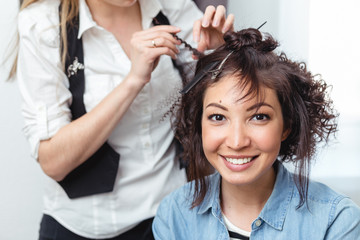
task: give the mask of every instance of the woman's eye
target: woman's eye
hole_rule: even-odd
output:
[[[270,118],[268,115],[264,114],[257,114],[253,116],[252,119],[258,121],[262,121],[269,120]]]
[[[211,115],[207,118],[213,121],[222,121],[226,118],[222,115],[218,114],[213,114]]]

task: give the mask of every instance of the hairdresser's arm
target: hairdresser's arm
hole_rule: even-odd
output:
[[[214,6],[208,6],[205,11],[203,18],[199,19],[200,20],[195,21],[193,28],[193,37],[196,42],[198,42],[198,50],[202,52],[208,49],[214,49],[218,47],[224,43],[223,36],[224,33],[230,30],[233,30],[234,18],[234,14],[229,14],[226,18],[226,10],[224,6],[220,5],[215,8]]]
[[[120,84],[103,100],[91,111],[74,121],[61,128],[52,138],[40,142],[38,154],[38,160],[44,172],[56,181],[62,180],[67,174],[86,160],[104,143],[133,100],[144,85],[144,81],[129,74],[124,81]]]
[[[160,56],[164,54],[174,58],[178,50],[175,46],[179,43],[174,39],[170,33],[177,33],[180,29],[170,26],[159,26],[151,29],[139,32],[133,35],[131,42],[131,59],[132,65],[131,70],[125,79],[107,96],[93,109],[78,119],[61,128],[52,138],[40,142],[38,154],[38,160],[44,172],[55,180],[61,180],[71,171],[85,161],[104,143],[118,123],[142,88],[150,81],[151,73],[156,66]],[[158,47],[154,48],[151,42],[152,39],[156,39]]]

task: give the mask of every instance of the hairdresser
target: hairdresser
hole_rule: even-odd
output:
[[[214,48],[223,43],[222,34],[233,27],[233,15],[226,16],[225,8],[209,6],[203,14],[191,0],[85,0],[27,0],[22,4],[18,22],[19,47],[16,76],[23,99],[22,112],[25,120],[24,133],[31,145],[31,153],[47,176],[44,193],[44,207],[40,230],[39,239],[153,239],[151,224],[159,203],[164,196],[186,182],[185,172],[176,158],[176,146],[170,126],[170,119],[164,117],[171,104],[170,97],[182,87],[181,69],[194,61],[192,57],[197,54],[197,50],[189,51],[183,41],[196,45],[199,52]]]

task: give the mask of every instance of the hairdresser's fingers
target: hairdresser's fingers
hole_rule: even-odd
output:
[[[133,76],[144,84],[150,81],[151,73],[157,65],[158,59],[161,55],[167,55],[176,60],[176,54],[178,51],[175,45],[170,41],[165,38],[157,37],[151,40],[141,34],[134,34],[130,42],[131,46],[130,56],[131,64],[131,69],[129,75]]]
[[[130,57],[131,61],[131,68],[128,76],[132,76],[134,80],[135,80],[143,85],[149,82],[151,78],[151,74],[156,67],[159,61],[160,56],[163,55],[168,55],[173,58],[176,58],[176,54],[171,50],[167,48],[162,47],[160,48],[150,48],[146,47],[148,48],[143,48],[143,50],[140,55],[132,52]]]
[[[201,19],[199,19],[195,21],[193,25],[193,39],[195,42],[199,42],[200,40],[201,33],[202,23]]]
[[[169,49],[176,54],[180,53],[179,52],[179,50],[173,42],[165,38],[159,37],[158,37],[151,40],[146,40],[146,45],[151,48],[167,48]]]
[[[158,43],[160,44],[160,43],[165,41],[175,46],[181,44],[181,41],[175,38],[173,34],[162,32],[153,32],[155,33],[150,33],[140,38],[144,41],[147,41],[155,39],[159,39]]]
[[[223,35],[221,31],[219,31],[211,26],[206,28],[203,28],[201,23],[202,23],[201,19],[196,21],[195,20],[193,27],[193,38],[198,44],[198,45],[197,49],[201,52],[202,52],[207,49],[212,49],[214,44],[210,42],[217,41],[223,41],[222,39],[222,35]],[[215,44],[216,47],[219,44]]]
[[[211,28],[213,24],[214,24],[213,19],[217,11],[217,16],[215,21],[219,21],[220,22],[215,24],[219,24],[221,23],[221,19],[225,14],[225,9],[224,7],[220,7],[218,12],[214,6],[210,5],[206,8],[204,15],[201,19],[196,20],[193,25],[193,37],[194,41],[199,43],[202,37],[203,28],[204,29]],[[200,49],[202,49],[201,46]]]
[[[182,30],[178,27],[170,25],[158,25],[142,31],[137,32],[140,33],[148,34],[146,33],[150,32],[158,31],[162,32],[177,33],[181,31]]]
[[[131,40],[134,43],[131,45],[135,46],[154,47],[158,47],[162,46],[164,47],[168,47],[176,51],[178,45],[182,44],[181,43],[180,41],[176,39],[173,35],[166,33],[151,33],[153,34],[141,35],[136,35],[134,34]]]
[[[234,29],[234,22],[235,18],[233,14],[229,14],[222,28],[222,33],[224,33],[230,30],[233,31]]]
[[[153,53],[154,58],[157,58],[162,55],[167,55],[174,59],[176,59],[176,53],[177,55],[178,51],[173,51],[172,49],[165,47],[158,47],[154,49],[153,50],[152,55]]]
[[[220,46],[224,43],[223,34],[222,32],[212,27],[206,29],[202,28],[201,33],[200,41],[198,43],[198,50],[202,52],[205,50],[210,49],[214,49]]]
[[[182,30],[180,28],[168,25],[160,25],[162,26],[157,26],[150,28],[146,30],[141,31],[134,33],[134,36],[139,37],[141,37],[145,39],[148,38],[154,38],[156,34],[157,35],[162,34],[163,36],[167,36],[171,38],[172,39],[174,39],[174,36],[172,35],[176,34]]]
[[[152,34],[150,35],[141,37],[135,36],[133,36],[132,40],[140,43],[145,42],[143,43],[148,43],[155,39],[157,39],[157,45],[163,44],[166,42],[167,42],[175,47],[175,46],[180,44],[182,43],[178,40],[173,37],[175,36],[163,34]]]
[[[198,43],[197,49],[199,52],[203,52],[208,49],[210,49],[209,45],[210,46],[211,45],[209,41],[210,38],[208,32],[205,31],[201,33],[201,37],[199,42]]]
[[[204,17],[203,15],[202,22],[202,27],[206,28],[210,26],[212,22],[213,17],[216,11],[216,9],[213,5],[209,5],[205,10]]]
[[[212,25],[215,29],[216,28],[220,26],[225,22],[226,14],[226,10],[224,6],[223,5],[219,5],[218,7],[217,5],[216,11],[213,17],[212,21]]]
[[[135,60],[144,59],[144,61],[150,62],[161,55],[158,54],[164,54],[168,55],[173,58],[176,58],[176,55],[179,51],[175,44],[170,40],[159,35],[155,35],[153,39],[149,38],[136,37],[136,36],[131,39],[131,55]]]
[[[230,14],[226,19],[226,8],[220,4],[216,9],[214,6],[208,6],[205,11],[203,18],[194,22],[193,29],[193,38],[198,44],[198,51],[202,52],[208,49],[213,49],[218,47],[224,43],[223,34],[229,30],[233,30],[234,19],[234,15]]]
[[[134,48],[134,52],[138,54],[142,54],[144,52],[141,48],[152,48],[165,47],[171,49],[172,52],[176,53],[180,52],[179,51],[176,46],[182,43],[178,40],[172,35],[173,33],[166,32],[162,31],[166,28],[162,28],[159,26],[160,28],[151,29],[139,32],[133,34],[131,41],[132,48]]]
[[[174,59],[176,59],[176,53],[169,48],[165,47],[152,48],[139,46],[138,52],[136,53],[131,52],[131,63],[132,63],[130,72],[138,77],[137,79],[142,79],[145,83],[149,81],[150,81],[151,73],[156,67],[159,60],[160,56],[165,55],[167,55]]]

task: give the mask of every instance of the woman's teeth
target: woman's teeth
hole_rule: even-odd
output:
[[[227,161],[233,164],[235,164],[239,165],[244,164],[250,162],[252,158],[225,158]]]

